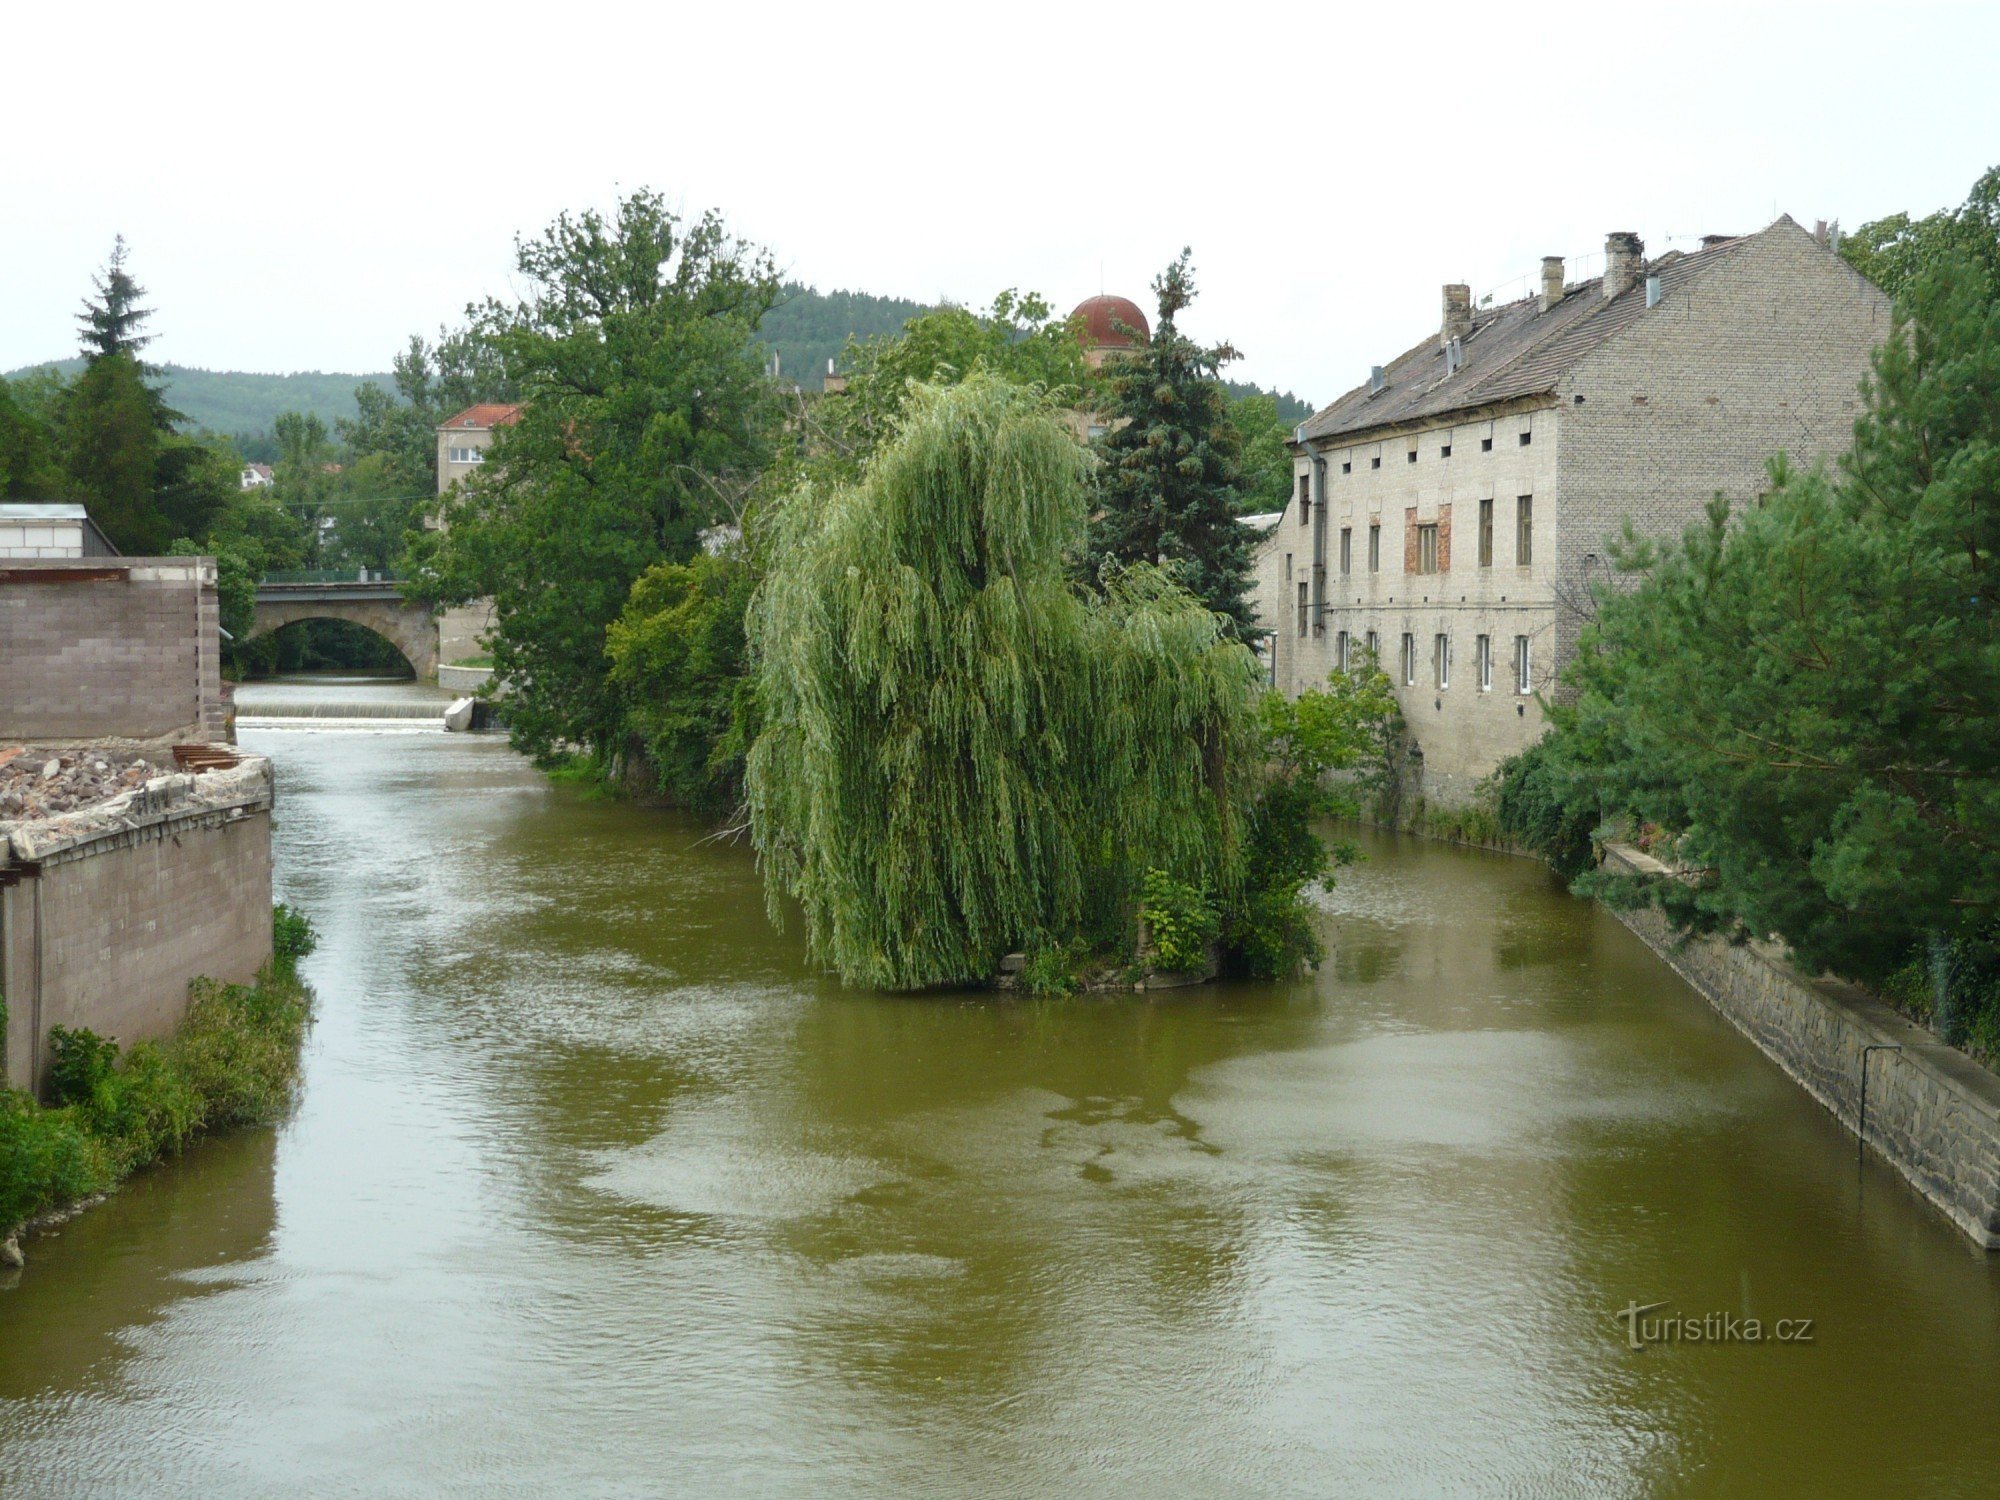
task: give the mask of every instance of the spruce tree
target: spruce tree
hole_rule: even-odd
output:
[[[121,235],[115,238],[112,254],[103,272],[93,277],[97,298],[86,300],[76,320],[82,327],[82,351],[87,359],[124,354],[137,359],[140,351],[153,339],[139,331],[152,311],[139,305],[146,292],[126,270],[127,246]]]
[[[1099,512],[1092,524],[1090,551],[1093,572],[1109,564],[1156,563],[1167,567],[1189,591],[1247,636],[1255,620],[1248,596],[1254,535],[1237,520],[1241,439],[1218,371],[1238,355],[1229,345],[1201,346],[1180,331],[1177,318],[1196,296],[1188,249],[1152,284],[1158,299],[1158,322],[1149,343],[1113,359],[1106,367],[1108,432],[1099,442],[1104,463],[1099,482]]]

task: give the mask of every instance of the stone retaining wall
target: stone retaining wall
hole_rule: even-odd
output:
[[[0,1039],[0,1080],[10,1087],[36,1089],[43,1079],[48,1031],[52,1026],[85,1027],[125,1044],[169,1035],[185,1013],[189,981],[206,976],[225,982],[249,982],[271,953],[271,769],[268,760],[251,756],[233,769],[156,777],[135,792],[72,814],[0,825],[0,991],[7,1001],[4,1033]]]
[[[1901,1051],[1876,1051],[1868,1056],[1866,1139],[1923,1196],[1985,1250],[2000,1249],[2000,1079],[1854,985],[1807,978],[1790,967],[1782,949],[1764,943],[1735,946],[1715,938],[1685,939],[1671,932],[1657,910],[1621,913],[1619,918],[1783,1069],[1852,1131],[1859,1116],[1863,1047],[1900,1047]],[[1664,874],[1668,867],[1636,849],[1607,846],[1604,867],[1626,873]]]

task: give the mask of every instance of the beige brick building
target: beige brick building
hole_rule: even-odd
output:
[[[1398,689],[1424,796],[1458,804],[1505,758],[1532,743],[1545,727],[1540,708],[1588,616],[1589,584],[1609,577],[1608,544],[1627,519],[1647,535],[1679,535],[1717,491],[1746,501],[1766,487],[1766,459],[1781,450],[1805,467],[1848,444],[1870,353],[1889,332],[1888,299],[1788,216],[1756,234],[1705,239],[1699,249],[1646,260],[1636,235],[1610,235],[1604,276],[1570,285],[1561,257],[1544,260],[1541,293],[1504,306],[1474,309],[1467,286],[1445,285],[1441,328],[1300,426],[1293,441],[1295,500],[1267,529],[1257,552],[1256,597],[1273,685],[1294,696],[1372,647]]]
[[[438,426],[437,479],[440,498],[465,479],[481,471],[497,430],[518,420],[521,408],[518,404],[492,403],[470,406]],[[495,623],[492,602],[484,599],[442,610],[437,616],[439,664],[446,666],[478,656],[486,650],[486,638]],[[425,521],[431,529],[442,529],[445,523],[442,506]]]

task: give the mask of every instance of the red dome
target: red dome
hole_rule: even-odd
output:
[[[1100,295],[1088,299],[1077,306],[1070,317],[1082,321],[1082,340],[1087,347],[1126,347],[1149,341],[1151,327],[1139,306],[1126,298],[1113,295]],[[1120,328],[1120,324],[1137,332],[1137,340]]]

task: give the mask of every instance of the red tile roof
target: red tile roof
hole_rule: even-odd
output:
[[[518,420],[522,409],[519,404],[498,403],[474,404],[447,419],[437,430],[456,429],[488,429],[511,424]]]

